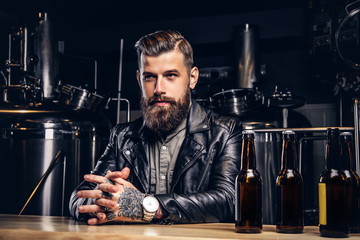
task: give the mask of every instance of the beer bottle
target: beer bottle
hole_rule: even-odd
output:
[[[303,213],[303,179],[296,166],[296,149],[295,144],[296,136],[294,131],[285,131],[281,134],[283,135],[282,151],[281,166],[281,170],[276,180],[276,186],[277,218],[276,231],[284,233],[299,233],[303,232],[303,224],[304,220]]]
[[[319,224],[320,236],[329,237],[348,237],[349,232],[348,213],[348,200],[347,196],[348,182],[340,166],[340,153],[341,149],[339,135],[339,128],[329,128],[327,131],[327,136],[326,163],[326,167],[321,174],[319,184],[318,183],[319,191]]]
[[[260,175],[256,168],[256,161],[254,141],[254,131],[248,130],[243,131],[241,163],[241,169],[236,179],[235,186],[236,190],[235,207],[235,231],[241,233],[260,233],[262,230],[262,180]]]
[[[360,232],[360,201],[359,189],[360,187],[360,180],[359,176],[353,169],[353,160],[352,133],[348,132],[344,132],[340,134],[341,146],[341,161],[343,165],[343,171],[346,177],[350,184],[348,189],[349,211],[349,228],[350,232],[355,233]]]

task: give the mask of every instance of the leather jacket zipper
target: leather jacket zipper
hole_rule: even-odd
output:
[[[204,182],[208,172],[209,168],[212,164],[215,154],[215,149],[213,149],[215,148],[211,149],[211,153],[210,158],[207,164],[199,184],[197,188],[197,191],[199,191],[203,184],[203,182]]]
[[[191,163],[193,162],[201,156],[201,154],[203,154],[202,150],[201,152],[200,150],[193,159],[188,163],[186,167],[182,169],[180,173],[179,173],[177,178],[173,185],[171,187],[171,191],[169,192],[173,193],[174,188],[178,182],[180,178],[180,177],[183,173],[185,171],[193,164],[190,164],[191,161]]]

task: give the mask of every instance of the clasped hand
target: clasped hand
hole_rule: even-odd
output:
[[[142,205],[142,201],[145,195],[135,188],[131,183],[126,180],[130,172],[129,168],[124,168],[121,172],[119,171],[114,172],[108,171],[107,175],[104,177],[98,175],[88,174],[83,177],[86,181],[98,184],[96,189],[92,190],[83,190],[78,192],[77,195],[80,198],[91,198],[94,200],[92,204],[88,205],[81,205],[78,209],[80,213],[88,213],[93,217],[88,220],[88,224],[92,225],[101,224],[112,221],[124,221],[128,222],[141,221],[143,216]]]

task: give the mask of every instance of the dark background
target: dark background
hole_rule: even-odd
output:
[[[7,58],[8,46],[8,34],[21,26],[35,27],[38,22],[38,12],[47,12],[50,20],[53,24],[53,32],[55,40],[64,42],[64,54],[96,59],[98,63],[98,92],[104,95],[116,96],[118,86],[120,49],[120,39],[124,39],[122,86],[121,97],[129,99],[133,110],[139,109],[139,92],[136,79],[137,62],[134,44],[142,35],[161,29],[177,29],[193,44],[195,63],[200,69],[233,67],[235,54],[233,34],[235,27],[247,23],[259,26],[260,36],[257,44],[258,50],[258,62],[266,72],[260,79],[259,89],[268,97],[276,85],[282,90],[287,89],[306,99],[306,103],[337,103],[338,97],[333,94],[333,89],[336,84],[336,74],[340,68],[344,68],[343,63],[338,58],[331,43],[314,48],[314,35],[313,26],[330,19],[321,20],[321,14],[327,12],[332,20],[332,31],[334,32],[345,6],[349,1],[344,0],[330,1],[302,1],[298,0],[262,1],[258,0],[240,1],[207,1],[202,2],[185,0],[181,1],[115,1],[105,0],[93,2],[85,1],[57,0],[53,1],[7,1],[0,5],[0,63],[4,64]],[[58,79],[68,84],[94,89],[94,80],[93,61],[61,55]],[[213,86],[210,79],[200,79],[199,87],[206,86],[208,94],[214,94],[219,88],[231,88],[234,80],[231,75],[229,79],[222,79],[221,86]],[[320,34],[328,34],[325,29]]]

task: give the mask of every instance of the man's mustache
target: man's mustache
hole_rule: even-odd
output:
[[[148,103],[149,105],[153,105],[157,102],[169,102],[171,104],[176,104],[176,100],[174,98],[162,96],[154,96],[148,99]]]

